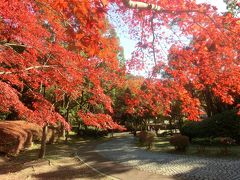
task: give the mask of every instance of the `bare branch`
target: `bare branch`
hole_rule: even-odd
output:
[[[205,13],[201,11],[196,9],[190,10],[175,10],[167,9],[163,9],[159,6],[151,3],[146,3],[137,1],[129,0],[123,0],[123,2],[128,8],[137,9],[148,9],[161,13],[170,13],[174,14],[175,13],[188,13],[192,12]]]
[[[25,47],[23,48],[27,47],[24,45],[12,43],[4,42],[0,42],[0,45],[8,47],[11,47],[12,49],[12,46],[19,47]]]
[[[154,26],[154,22],[153,24],[155,13],[153,13],[153,15],[151,19],[151,23],[152,37],[152,43],[153,57],[155,65],[156,67],[157,63],[155,49],[155,40],[156,36],[155,38]]]
[[[32,66],[25,69],[22,71],[28,71],[34,69],[49,68],[55,67],[55,65],[43,65],[41,66]],[[17,73],[18,73],[18,71],[14,72],[8,71],[2,71],[1,73],[0,71],[0,75],[12,74]]]
[[[143,9],[149,9],[159,11],[162,9],[160,6],[152,4],[150,4],[142,2],[135,1],[129,0],[123,0],[123,2],[126,6],[130,8]]]

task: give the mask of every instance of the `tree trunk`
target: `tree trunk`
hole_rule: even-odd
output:
[[[169,119],[169,123],[170,131],[170,135],[173,135],[173,130],[172,123],[172,119]]]
[[[78,133],[77,131],[78,136],[81,136],[81,124],[79,120],[78,123]]]
[[[69,120],[69,108],[67,108],[66,121],[68,124]],[[68,140],[69,132],[67,130],[65,139],[66,143]]]
[[[62,136],[65,140],[66,134],[66,133],[63,123],[61,126],[61,138]]]
[[[45,157],[46,149],[46,143],[47,137],[48,125],[46,125],[43,127],[42,136],[41,143],[41,147],[39,153],[39,158],[44,158]]]
[[[183,122],[182,118],[179,118],[178,120],[179,130],[183,129],[182,128]]]
[[[111,129],[111,137],[113,137],[114,131],[113,133],[113,129]]]

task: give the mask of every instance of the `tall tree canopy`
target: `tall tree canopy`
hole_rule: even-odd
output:
[[[0,5],[0,97],[1,103],[0,112],[16,112],[19,117],[41,124],[61,122],[68,125],[55,107],[56,103],[64,100],[75,101],[79,108],[79,115],[86,124],[109,129],[120,128],[111,118],[113,102],[109,94],[112,89],[122,86],[125,82],[124,68],[120,68],[118,58],[119,48],[117,39],[113,35],[111,26],[105,18],[110,5],[113,4],[117,7],[115,11],[123,14],[125,24],[119,24],[120,27],[127,25],[130,31],[131,36],[139,40],[135,51],[132,57],[132,67],[146,66],[146,60],[151,61],[154,66],[150,79],[143,82],[140,89],[132,88],[132,92],[138,92],[140,96],[127,95],[126,102],[128,106],[128,112],[142,114],[147,113],[156,114],[160,112],[168,112],[173,101],[181,101],[182,112],[191,119],[197,119],[204,109],[210,115],[229,107],[238,107],[240,91],[240,66],[239,62],[240,43],[239,39],[240,31],[240,20],[231,13],[219,14],[215,7],[205,4],[198,4],[193,0],[151,0],[143,1],[121,0],[58,0],[54,1],[46,0],[3,0]],[[49,99],[45,94],[50,90],[54,95]],[[162,79],[156,80],[160,73]],[[168,53],[163,45],[169,48]],[[219,101],[222,106],[217,106]]]
[[[120,68],[117,57],[119,50],[118,42],[116,38],[110,34],[112,28],[105,16],[106,10],[101,1],[52,1],[46,0],[42,1],[28,0],[20,1],[18,0],[2,1],[0,7],[0,96],[1,103],[0,108],[0,112],[16,112],[19,118],[23,118],[43,125],[47,123],[54,123],[60,121],[69,127],[62,116],[55,110],[55,103],[62,100],[67,96],[71,101],[75,101],[85,93],[89,94],[88,103],[96,106],[100,104],[104,107],[106,113],[112,113],[112,106],[110,97],[105,94],[103,87],[111,88],[120,85],[122,71]],[[113,122],[110,116],[103,117],[104,115],[99,112],[100,118],[96,118],[84,119],[90,113],[95,113],[88,109],[84,109],[80,112],[85,114],[82,118],[87,124],[109,129],[120,128],[117,124]],[[49,100],[46,96],[46,92],[53,89],[53,98]],[[93,117],[96,115],[92,115],[88,117]]]
[[[117,1],[120,13],[126,13],[124,17],[125,22],[129,27],[131,36],[139,37],[136,49],[132,57],[132,64],[148,64],[152,59],[154,66],[151,76],[159,78],[159,73],[163,74],[160,80],[169,82],[160,84],[166,92],[170,99],[180,100],[182,105],[182,111],[190,119],[198,119],[200,114],[206,113],[210,116],[230,108],[239,107],[240,83],[238,79],[240,78],[240,60],[239,62],[240,43],[239,39],[240,35],[240,19],[232,12],[222,14],[217,11],[217,8],[208,4],[197,4],[196,1],[189,0],[175,1],[162,0],[156,1],[139,1],[126,0],[122,1]],[[232,8],[238,9],[238,5],[234,0]],[[166,101],[164,105],[168,107],[173,101]],[[173,88],[175,92],[173,96],[172,92]],[[165,48],[163,44],[167,44]]]

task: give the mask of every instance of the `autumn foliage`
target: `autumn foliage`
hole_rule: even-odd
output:
[[[231,13],[220,14],[215,7],[205,4],[197,4],[196,1],[188,0],[131,1],[127,0],[83,0],[79,1],[71,0],[52,1],[48,0],[26,0],[22,1],[16,0],[8,1],[4,0],[0,5],[0,113],[16,113],[18,117],[42,125],[62,123],[66,129],[70,129],[68,118],[70,109],[74,109],[75,113],[86,125],[104,129],[124,129],[111,119],[117,110],[117,101],[113,91],[122,90],[123,113],[143,118],[170,114],[172,105],[176,102],[180,102],[182,114],[189,119],[196,120],[204,113],[210,116],[226,110],[239,108],[240,90],[240,63],[239,59],[240,45],[239,39],[240,33],[240,20]],[[124,26],[127,25],[131,36],[139,41],[133,54],[131,61],[127,63],[128,70],[140,70],[151,67],[148,78],[130,79],[126,78],[125,68],[121,67],[118,58],[118,54],[121,50],[113,29],[106,17],[108,11],[114,3],[116,13],[122,13]],[[119,24],[120,29],[123,24]]]
[[[69,125],[64,118],[59,112],[55,105],[66,97],[72,102],[78,101],[79,98],[85,94],[89,94],[88,102],[92,107],[102,104],[107,113],[112,113],[112,106],[110,97],[103,90],[104,86],[110,89],[114,86],[118,86],[120,77],[121,71],[117,58],[117,53],[119,49],[118,42],[110,32],[112,28],[106,19],[105,14],[106,10],[101,1],[95,1],[91,2],[87,0],[81,1],[35,1],[31,0],[21,1],[15,0],[1,2],[0,9],[0,96],[1,100],[0,111],[6,113],[15,111],[19,117],[38,124],[42,126],[46,124],[56,124],[59,120],[69,130]],[[111,129],[120,128],[107,114],[103,117],[100,113],[100,119],[94,111],[80,107],[86,115],[82,117],[84,122],[88,125]],[[46,96],[50,90],[52,93],[51,97]],[[92,118],[85,119],[89,114]],[[108,122],[105,125],[102,121]]]
[[[154,95],[162,108],[162,112],[169,109],[175,101],[181,102],[181,110],[184,116],[191,120],[195,120],[199,119],[201,114],[205,114],[212,116],[227,110],[239,108],[240,86],[240,67],[239,61],[240,43],[239,39],[240,31],[240,19],[230,12],[222,14],[217,12],[217,8],[208,4],[198,4],[194,1],[187,0],[179,1],[126,1],[117,1],[119,4],[119,11],[132,14],[132,19],[127,15],[123,17],[130,30],[130,34],[138,40],[135,51],[132,55],[130,66],[135,72],[141,69],[151,69],[149,74],[150,79],[155,79],[146,84],[148,88],[152,89],[151,85],[156,87],[159,90]],[[151,93],[148,89],[142,98],[141,93],[139,98],[128,98],[133,100],[128,102],[132,112],[134,104],[140,104],[141,98],[146,104],[150,99]],[[150,110],[153,103],[149,102]],[[164,100],[158,100],[158,94],[162,99]],[[139,108],[142,114],[141,106]]]

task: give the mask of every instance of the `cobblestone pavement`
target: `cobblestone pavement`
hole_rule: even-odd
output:
[[[209,158],[197,157],[193,156],[179,155],[163,153],[156,153],[147,151],[136,146],[133,137],[126,137],[112,140],[104,143],[97,146],[96,151],[100,154],[106,158],[141,170],[163,175],[178,177],[182,179],[193,180],[240,180],[240,161],[236,160]]]

